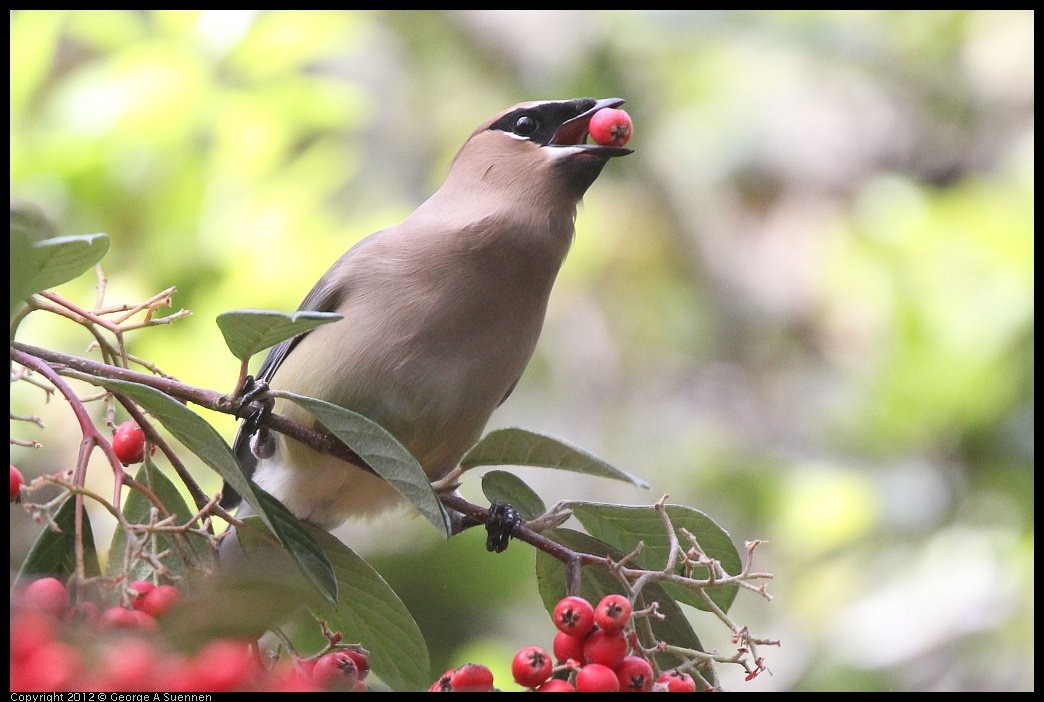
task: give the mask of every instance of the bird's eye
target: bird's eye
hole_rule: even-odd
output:
[[[538,127],[537,121],[529,115],[524,115],[519,117],[514,126],[514,132],[521,136],[528,136],[534,133]]]

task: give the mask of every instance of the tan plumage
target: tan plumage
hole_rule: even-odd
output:
[[[345,318],[273,348],[258,374],[275,388],[318,398],[355,410],[382,425],[410,449],[433,480],[453,468],[482,432],[493,411],[508,396],[528,363],[539,337],[551,289],[571,243],[576,206],[610,157],[631,153],[626,149],[584,144],[591,115],[600,108],[619,106],[621,99],[522,103],[491,118],[474,132],[455,157],[443,186],[398,226],[372,234],[345,253],[318,282],[302,303],[301,309],[339,312]],[[241,430],[235,448],[249,475],[300,518],[330,529],[351,516],[370,516],[398,502],[397,494],[379,478],[277,434],[258,460],[246,447],[248,437]],[[293,403],[278,401],[273,411],[320,430],[321,426]]]

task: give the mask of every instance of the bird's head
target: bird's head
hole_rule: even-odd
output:
[[[600,109],[617,107],[626,101],[619,98],[596,99],[579,98],[574,100],[529,102],[518,104],[494,116],[478,127],[457,154],[451,167],[448,182],[461,179],[470,187],[501,192],[508,191],[521,201],[545,202],[550,198],[561,199],[564,206],[573,207],[595,180],[610,158],[633,153],[627,148],[586,143],[591,119]]]

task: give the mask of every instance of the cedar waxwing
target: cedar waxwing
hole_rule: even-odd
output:
[[[586,144],[590,119],[600,109],[621,106],[623,99],[585,99],[521,103],[480,124],[455,156],[444,184],[399,225],[370,235],[348,250],[313,287],[298,309],[340,313],[344,318],[273,347],[257,374],[273,388],[325,400],[362,414],[389,430],[417,459],[432,481],[446,475],[478,440],[492,413],[511,393],[534,351],[543,323],[551,289],[573,239],[577,204],[611,157],[632,153],[626,148]],[[252,450],[242,425],[234,447],[246,473],[299,518],[330,530],[352,516],[371,516],[401,501],[399,496],[383,479],[273,432]],[[323,430],[314,417],[292,402],[277,400],[273,411],[302,424]],[[226,506],[239,501],[226,485]]]

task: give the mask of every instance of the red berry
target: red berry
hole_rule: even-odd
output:
[[[175,692],[205,691],[204,680],[196,672],[193,661],[188,655],[179,652],[165,651],[161,657],[157,668],[153,672],[153,681],[154,689]]]
[[[129,584],[129,593],[131,596],[131,605],[134,610],[143,610],[144,606],[144,600],[156,587],[153,583],[146,581],[135,581]]]
[[[527,647],[518,652],[512,662],[512,674],[516,682],[523,687],[530,688],[536,687],[546,681],[551,675],[553,664],[549,655],[542,649],[538,647]]]
[[[581,692],[618,692],[621,688],[615,672],[611,668],[595,663],[590,663],[582,668],[576,676],[576,691]]]
[[[453,674],[450,685],[453,692],[486,692],[491,691],[493,684],[493,674],[487,667],[481,664],[466,663]]]
[[[551,679],[546,682],[535,690],[537,692],[577,692],[576,688],[565,680],[557,679]]]
[[[12,610],[10,624],[10,654],[11,670],[13,671],[33,654],[37,650],[50,642],[59,638],[59,633],[56,620],[46,613],[29,609]]]
[[[584,654],[585,636],[573,636],[561,631],[556,634],[553,643],[553,652],[557,661],[563,663],[571,659],[581,664],[585,662]]]
[[[435,681],[429,689],[429,692],[452,692],[451,682],[456,670],[454,669],[449,669],[440,678]]]
[[[364,680],[370,669],[369,661],[367,656],[360,652],[348,649],[344,649],[343,652],[352,658],[356,665],[358,672],[359,681]]]
[[[620,691],[625,692],[647,692],[653,684],[653,671],[649,662],[639,656],[626,656],[621,664],[615,669],[620,685]]]
[[[125,465],[140,463],[144,458],[144,452],[145,438],[143,430],[133,421],[126,421],[118,427],[112,440],[112,446],[118,459]]]
[[[161,689],[152,686],[156,679],[157,668],[160,664],[159,656],[147,640],[137,637],[128,637],[113,642],[103,654],[100,667],[106,681],[106,687],[115,691],[139,691]]]
[[[147,612],[135,610],[129,610],[133,619],[135,626],[142,631],[146,633],[153,633],[159,630],[159,626],[155,617]]]
[[[610,632],[598,629],[587,638],[584,648],[585,659],[590,663],[596,663],[614,669],[620,665],[627,653],[627,643],[621,631]]]
[[[25,590],[25,599],[29,606],[44,612],[55,614],[59,614],[66,608],[68,595],[64,584],[52,576],[33,581]]]
[[[20,497],[21,488],[24,483],[24,479],[20,471],[12,464],[10,467],[10,501],[13,502],[17,501]]]
[[[158,631],[158,623],[153,616],[143,611],[129,609],[121,607],[114,607],[102,612],[100,619],[103,625],[111,628],[131,630],[137,630],[147,633],[152,633]]]
[[[217,692],[226,692],[244,689],[260,670],[257,661],[252,658],[246,645],[240,642],[229,639],[216,639],[205,645],[193,658],[190,667],[201,690]]]
[[[296,667],[302,672],[310,676],[314,670],[317,660],[318,659],[306,659],[298,657],[298,658],[293,659]]]
[[[60,641],[50,641],[33,651],[20,665],[11,669],[11,691],[37,692],[61,690],[82,689],[74,685],[77,674],[82,668],[81,656],[77,649]]]
[[[133,629],[138,626],[138,622],[132,610],[121,607],[115,607],[105,610],[102,614],[102,622],[110,627],[122,629]]]
[[[144,598],[143,607],[143,611],[157,618],[161,617],[176,605],[180,599],[181,595],[180,590],[174,586],[170,585],[161,585],[148,592]]]
[[[661,674],[656,682],[666,684],[668,692],[695,692],[696,686],[694,680],[689,674],[681,672],[677,670],[671,670]]]
[[[317,661],[312,673],[313,680],[325,689],[334,690],[345,690],[353,688],[359,677],[359,672],[353,658],[344,651],[334,651],[323,656]]]
[[[629,141],[633,128],[631,118],[623,109],[605,108],[596,112],[591,118],[588,129],[595,143],[600,145],[622,147]]]
[[[595,609],[595,622],[601,628],[607,631],[621,631],[629,621],[632,610],[632,605],[626,597],[618,594],[612,594],[603,598]]]
[[[559,631],[576,636],[583,636],[590,632],[594,624],[595,618],[594,609],[588,601],[583,598],[575,596],[568,596],[559,601],[554,611],[553,618],[555,624]]]

